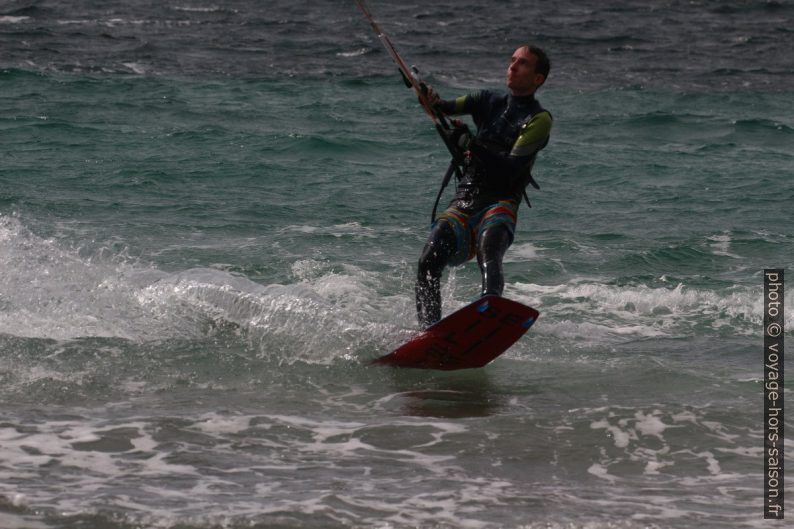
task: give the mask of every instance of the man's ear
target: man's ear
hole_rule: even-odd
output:
[[[541,86],[545,81],[545,76],[540,73],[536,73],[534,81],[537,86]]]

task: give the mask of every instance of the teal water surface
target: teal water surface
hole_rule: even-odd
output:
[[[785,92],[674,92],[634,88],[583,91],[549,87],[541,97],[555,114],[554,137],[535,169],[543,190],[532,194],[533,209],[522,206],[516,242],[508,253],[506,295],[539,308],[542,317],[526,338],[484,370],[456,373],[395,371],[366,367],[366,362],[398,345],[415,331],[412,295],[415,262],[429,226],[429,211],[446,159],[432,130],[406,93],[389,78],[258,81],[59,75],[3,70],[3,188],[0,206],[0,371],[3,407],[0,506],[4,523],[20,527],[638,527],[762,527],[758,506],[760,485],[761,292],[763,267],[785,266],[792,251],[790,148],[794,124]],[[479,273],[471,263],[444,276],[446,312],[476,297]]]

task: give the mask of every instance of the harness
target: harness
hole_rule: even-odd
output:
[[[546,110],[541,107],[539,102],[533,98],[530,104],[529,115],[518,127],[505,117],[513,108],[509,105],[498,115],[489,122],[479,127],[480,131],[477,137],[473,137],[468,127],[456,119],[452,121],[453,127],[445,139],[446,145],[455,145],[463,155],[463,165],[459,156],[451,162],[445,174],[435,200],[431,216],[431,223],[435,222],[437,209],[442,195],[453,174],[457,174],[457,179],[461,180],[466,171],[484,171],[484,166],[476,167],[477,162],[472,155],[470,146],[475,145],[480,148],[502,156],[507,156],[519,135],[535,115]],[[533,155],[517,178],[515,188],[511,193],[520,193],[530,209],[532,207],[525,188],[530,185],[537,190],[541,189],[531,173],[535,160],[535,155]],[[538,151],[544,149],[549,141],[548,136]],[[462,164],[463,171],[459,170]]]

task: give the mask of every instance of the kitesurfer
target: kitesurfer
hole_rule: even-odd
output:
[[[430,234],[419,259],[416,288],[417,313],[420,326],[428,327],[441,318],[440,281],[444,267],[460,265],[476,256],[482,275],[482,295],[494,294],[501,296],[504,288],[503,257],[513,240],[519,204],[528,184],[536,185],[530,173],[538,152],[548,144],[553,119],[535,98],[535,91],[543,85],[549,74],[550,62],[545,52],[534,46],[521,46],[513,53],[506,74],[507,94],[484,90],[449,101],[443,100],[429,87],[429,99],[436,110],[445,115],[471,115],[477,130],[473,136],[467,133],[456,136],[455,140],[465,154],[462,169],[457,177],[456,194],[449,206],[433,223]]]

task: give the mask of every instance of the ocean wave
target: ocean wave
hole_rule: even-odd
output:
[[[758,336],[762,331],[762,294],[760,288],[735,286],[722,292],[688,287],[680,283],[666,287],[652,287],[641,284],[631,285],[606,284],[586,279],[579,279],[566,284],[545,286],[518,282],[508,286],[506,295],[541,309],[541,317],[532,332],[540,335],[549,334],[569,340],[578,339],[581,346],[608,343],[619,343],[628,339],[647,338],[670,338],[704,336]],[[787,311],[786,328],[794,329],[794,313]]]
[[[0,16],[0,24],[18,24],[23,22],[27,22],[31,18],[28,16],[10,16],[6,15],[4,16]]]
[[[778,120],[765,118],[752,118],[750,119],[743,119],[735,120],[733,123],[737,133],[762,132],[760,133],[770,132],[776,134],[780,133],[785,134],[790,134],[794,133],[794,126],[789,125]]]
[[[41,238],[31,232],[15,217],[0,216],[0,264],[4,270],[0,285],[0,333],[9,336],[63,341],[87,338],[115,338],[137,343],[204,338],[223,329],[235,329],[243,335],[241,339],[281,361],[291,362],[299,360],[324,363],[345,355],[356,357],[362,348],[374,350],[399,337],[408,323],[375,293],[379,286],[379,277],[350,266],[314,274],[308,271],[317,268],[304,261],[296,262],[293,271],[296,283],[284,285],[256,283],[242,276],[211,268],[200,268],[171,273],[128,261],[101,248],[84,257],[78,250],[64,249],[56,240]]]
[[[111,251],[100,246],[85,254],[31,233],[16,217],[0,216],[0,263],[5,271],[0,281],[0,333],[18,337],[54,340],[71,340],[85,338],[116,338],[136,343],[205,338],[223,330],[235,330],[242,341],[284,362],[299,360],[322,363],[345,357],[354,358],[398,345],[413,329],[412,290],[388,277],[394,273],[369,271],[351,264],[334,265],[309,259],[297,259],[292,266],[292,282],[285,284],[259,284],[239,274],[213,268],[198,268],[169,272],[131,261],[115,250]],[[612,342],[633,337],[676,337],[690,335],[756,335],[762,321],[760,288],[737,285],[715,289],[689,287],[683,283],[618,283],[582,278],[550,286],[519,282],[507,285],[506,295],[537,307],[543,314],[533,333],[547,333],[571,340]],[[325,227],[298,225],[285,227],[286,232],[326,234],[336,238],[375,236],[354,223]],[[467,301],[466,285],[456,286],[453,273],[445,283],[445,314]],[[728,236],[714,236],[703,250],[713,252],[716,257],[733,259]],[[678,262],[691,258],[691,250],[658,256]],[[515,257],[534,259],[537,249],[529,245]],[[794,311],[788,311],[786,325],[794,329]]]
[[[410,396],[400,392],[380,398],[375,415],[370,407],[357,414],[336,415],[233,411],[184,411],[180,417],[140,415],[125,409],[106,417],[85,416],[79,409],[65,416],[40,417],[28,424],[0,423],[0,475],[14,475],[14,482],[0,481],[0,521],[11,520],[24,528],[94,526],[124,529],[141,526],[200,528],[265,526],[316,527],[377,527],[386,518],[393,528],[423,527],[492,529],[503,527],[602,529],[657,526],[654,521],[673,522],[663,527],[688,527],[692,520],[753,525],[758,517],[725,510],[724,501],[745,509],[752,505],[752,491],[744,486],[762,449],[744,422],[744,411],[734,412],[710,404],[694,405],[650,401],[644,405],[596,404],[567,408],[549,416],[522,409],[527,421],[500,428],[480,417],[475,423],[452,418],[394,415],[380,406]],[[539,502],[564,503],[586,514],[590,521],[538,512],[530,523],[520,519]],[[593,497],[593,490],[607,483],[609,492]],[[630,520],[612,520],[624,510]]]

